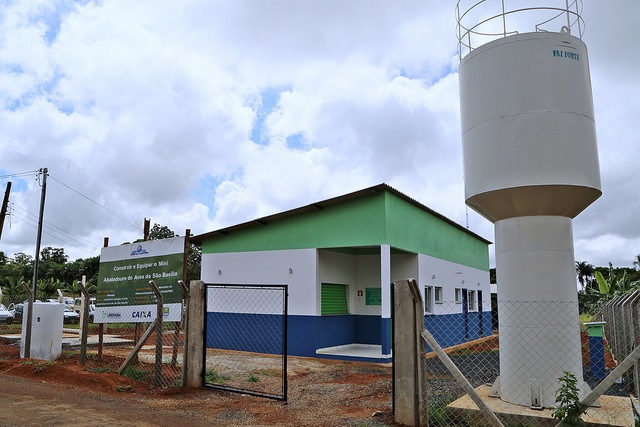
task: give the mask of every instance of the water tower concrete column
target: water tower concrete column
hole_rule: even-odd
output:
[[[553,407],[559,378],[565,370],[572,372],[583,386],[575,264],[573,248],[572,219],[601,195],[597,148],[587,50],[585,44],[571,33],[566,24],[573,15],[566,10],[567,21],[560,22],[556,31],[519,32],[507,30],[507,18],[512,12],[504,10],[496,15],[503,32],[493,40],[474,47],[471,36],[488,34],[472,25],[465,26],[460,20],[477,12],[484,2],[470,2],[473,10],[459,14],[459,38],[469,51],[461,57],[459,73],[466,204],[495,224],[495,242],[500,332],[500,376],[494,387],[495,395],[511,403],[535,407]],[[562,11],[552,7],[552,16],[564,16]],[[478,17],[478,22],[489,23],[492,18]]]
[[[575,278],[573,245],[571,219],[558,216],[525,216],[500,220],[495,223],[496,241],[496,268],[499,273],[500,366],[500,397],[508,402],[535,407],[555,407],[555,392],[558,387],[557,379],[569,370],[582,380],[582,359]]]

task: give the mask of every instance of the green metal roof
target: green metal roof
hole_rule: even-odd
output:
[[[362,255],[379,253],[380,246],[387,243],[394,253],[419,253],[485,270],[489,269],[488,246],[490,242],[384,183],[369,188],[240,224],[192,237],[191,242],[202,243],[202,254],[301,249],[313,248]]]
[[[377,195],[383,192],[388,192],[438,218],[455,227],[488,244],[493,243],[484,238],[417,201],[401,192],[386,184],[382,183],[375,186],[370,187],[350,193],[289,210],[252,220],[246,222],[190,237],[190,242],[195,243],[202,243],[205,239],[228,236],[232,233],[239,230],[243,230],[254,227],[262,227],[271,223],[285,219],[305,213],[320,211],[330,206],[347,202],[355,199],[373,195]]]

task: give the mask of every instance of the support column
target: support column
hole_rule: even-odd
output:
[[[391,354],[391,276],[391,253],[390,246],[386,244],[380,245],[380,260],[381,282],[381,337],[382,355],[387,355]]]
[[[566,371],[572,372],[578,380],[578,386],[583,387],[580,334],[571,218],[557,216],[530,216],[505,219],[495,223],[497,280],[499,284],[500,358],[500,398],[511,403],[535,407],[555,407],[555,393],[558,387],[558,379]]]

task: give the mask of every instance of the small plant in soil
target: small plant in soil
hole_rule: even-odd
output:
[[[248,378],[248,382],[255,383],[260,381],[259,377],[253,373],[251,373]]]
[[[51,366],[55,364],[54,362],[50,361],[46,362],[36,361],[31,360],[33,361],[27,361],[22,364],[27,365],[33,365],[33,372],[36,373],[40,373],[44,371],[47,366]]]
[[[575,375],[571,372],[565,371],[563,375],[558,380],[560,384],[560,388],[556,391],[555,400],[558,406],[553,413],[553,418],[560,421],[563,421],[562,425],[573,425],[580,426],[585,425],[584,421],[581,419],[582,405],[580,402],[580,394]]]

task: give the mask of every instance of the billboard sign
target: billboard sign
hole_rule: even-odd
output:
[[[178,281],[182,279],[184,264],[184,236],[175,238],[145,241],[131,244],[102,248],[100,260],[97,290],[96,307],[94,318],[96,323],[132,323],[153,322],[157,313],[156,297],[149,284],[152,279],[161,292],[163,299],[164,321],[180,321],[182,309],[182,293]]]

